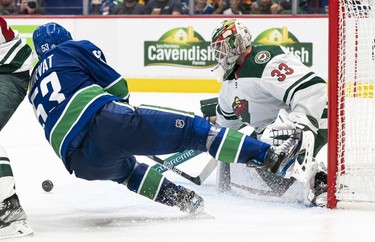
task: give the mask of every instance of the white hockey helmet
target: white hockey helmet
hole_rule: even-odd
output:
[[[239,22],[235,19],[227,19],[222,22],[219,26],[215,28],[212,34],[211,39],[211,47],[215,53],[215,57],[218,62],[224,69],[228,70],[232,68],[240,55],[245,52],[247,47],[251,45],[251,41],[252,37],[250,32],[245,25]]]

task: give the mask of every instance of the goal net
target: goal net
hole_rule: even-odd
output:
[[[329,34],[330,38],[329,45],[329,116],[328,169],[328,207],[333,208],[345,204],[375,204],[375,99],[374,94],[375,72],[375,0],[331,0],[329,8]]]

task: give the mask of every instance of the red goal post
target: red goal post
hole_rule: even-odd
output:
[[[329,98],[328,119],[328,195],[327,207],[331,208],[352,206],[359,207],[374,206],[375,202],[375,101],[374,94],[375,72],[375,0],[329,0],[329,81],[328,94]]]

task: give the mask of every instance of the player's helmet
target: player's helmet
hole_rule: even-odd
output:
[[[236,61],[241,54],[245,52],[247,47],[251,45],[251,41],[252,37],[249,30],[246,27],[246,26],[239,22],[235,19],[229,19],[223,21],[219,26],[215,28],[212,34],[211,39],[211,47],[215,53],[215,57],[219,64],[223,66],[224,69],[229,70],[233,67]]]
[[[65,29],[65,28],[58,24],[53,22],[51,22],[40,26],[34,31],[33,36],[33,40],[36,52],[39,58],[47,51],[52,49],[54,48],[59,44],[67,41],[72,39],[70,32]]]

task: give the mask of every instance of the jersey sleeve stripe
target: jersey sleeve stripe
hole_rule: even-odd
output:
[[[189,117],[194,118],[194,112],[190,112],[176,109],[172,108],[158,106],[152,105],[143,104],[137,107],[140,109],[145,109],[161,111],[168,113],[172,113],[174,114],[181,115]]]
[[[225,112],[221,109],[219,105],[217,107],[217,112],[221,115],[227,120],[236,120],[237,118],[237,116],[233,113],[229,113]]]
[[[13,53],[16,49],[22,42],[21,40],[20,40],[16,42],[5,55],[3,58],[0,62],[0,64],[4,64]]]
[[[283,102],[287,103],[286,102],[286,101],[290,93],[295,87],[308,78],[312,75],[314,74],[314,72],[310,72],[298,80],[286,90],[286,91],[283,98]]]
[[[22,69],[21,68],[27,59],[28,59],[32,52],[31,48],[29,46],[25,45],[20,49],[12,60],[10,64],[7,69],[7,72],[11,72],[12,73],[20,69]]]
[[[105,90],[114,95],[123,98],[127,98],[129,94],[127,83],[125,79],[121,77],[120,77],[104,89]]]
[[[61,157],[61,148],[64,141],[66,137],[75,125],[80,119],[80,118],[85,111],[90,105],[92,103],[100,97],[104,95],[108,95],[100,86],[94,85],[87,88],[83,89],[74,96],[70,101],[51,131],[49,140],[55,152]]]
[[[326,84],[326,82],[322,79],[318,77],[315,77],[310,80],[306,82],[302,83],[296,88],[295,89],[290,98],[289,102],[293,99],[294,95],[299,91],[304,90],[302,89],[308,88],[314,85],[319,84]]]
[[[30,47],[24,43],[20,40],[7,43],[8,46],[3,48],[0,52],[0,73],[16,73],[20,72],[29,71],[32,65],[33,59],[32,51]]]

